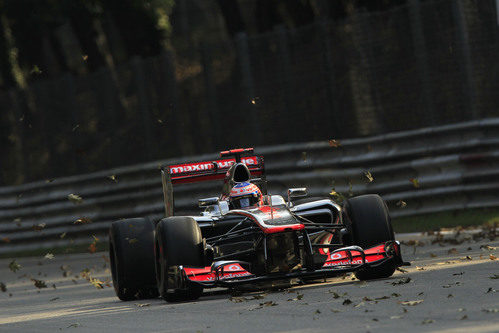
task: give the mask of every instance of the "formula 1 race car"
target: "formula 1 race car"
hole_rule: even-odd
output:
[[[166,217],[156,222],[146,218],[132,218],[112,223],[109,231],[110,251],[113,284],[117,296],[123,301],[141,298],[163,297],[167,301],[195,300],[201,296],[204,288],[223,287],[234,288],[248,286],[259,288],[282,282],[316,280],[352,272],[361,280],[391,277],[397,267],[410,264],[402,261],[399,242],[395,241],[387,206],[380,196],[371,194],[350,198],[341,206],[329,198],[307,198],[306,188],[288,189],[286,201],[282,196],[268,194],[263,157],[254,155],[252,148],[223,151],[218,160],[166,166],[161,169]],[[221,196],[200,199],[197,204],[203,210],[199,216],[175,216],[173,185],[224,179]]]

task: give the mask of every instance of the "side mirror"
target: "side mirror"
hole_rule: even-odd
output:
[[[287,190],[289,191],[287,192],[288,196],[288,202],[290,202],[292,198],[295,198],[307,196],[308,194],[307,188],[292,188]]]
[[[211,198],[207,198],[199,199],[198,204],[199,207],[202,208],[209,206],[218,205],[219,203],[219,198],[217,197],[209,197]]]

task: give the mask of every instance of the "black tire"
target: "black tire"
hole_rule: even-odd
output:
[[[156,277],[158,289],[161,296],[168,302],[174,302],[192,300],[198,299],[204,290],[200,285],[188,282],[186,286],[179,286],[177,283],[181,277],[179,276],[180,272],[175,268],[180,265],[191,267],[204,267],[204,252],[203,241],[201,231],[197,223],[193,218],[187,217],[170,217],[161,220],[156,226],[155,249],[155,257]]]
[[[389,214],[388,209],[384,201],[379,195],[370,194],[356,197],[347,200],[344,208],[349,224],[351,236],[354,245],[357,245],[365,249],[394,239],[394,235]],[[388,262],[383,265],[359,270],[354,275],[360,280],[366,280],[390,277],[394,272],[396,267],[392,262]]]
[[[155,275],[154,248],[154,225],[148,218],[134,218],[119,221],[112,223],[109,232],[109,252],[113,283],[116,294],[121,301],[128,301],[138,299],[153,298],[158,297],[159,294],[157,289]]]

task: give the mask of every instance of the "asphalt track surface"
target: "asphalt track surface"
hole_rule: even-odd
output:
[[[84,332],[329,332],[499,332],[499,261],[498,240],[485,239],[455,244],[447,242],[431,245],[431,239],[422,239],[413,234],[400,237],[409,245],[402,245],[404,259],[411,261],[412,266],[403,268],[406,272],[396,272],[392,278],[366,282],[356,281],[350,276],[331,279],[321,283],[294,286],[286,290],[250,292],[235,296],[224,290],[207,291],[198,301],[183,303],[167,303],[160,299],[121,302],[116,298],[112,287],[97,288],[89,282],[89,275],[80,273],[88,268],[91,279],[110,280],[106,253],[83,254],[67,256],[61,255],[52,258],[20,258],[15,261],[23,267],[14,273],[8,268],[12,260],[0,260],[0,282],[5,283],[6,291],[0,293],[0,332],[52,332],[59,331]],[[419,243],[414,245],[411,239],[417,239]]]

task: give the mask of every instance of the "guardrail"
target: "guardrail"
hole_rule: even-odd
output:
[[[272,193],[283,195],[288,187],[308,187],[311,196],[326,196],[334,189],[338,193],[349,194],[380,193],[389,204],[393,217],[404,216],[468,208],[499,206],[499,117],[484,120],[343,141],[337,147],[327,141],[262,147],[256,148],[256,152],[265,156],[267,175]],[[113,169],[94,173],[0,188],[0,253],[64,245],[71,243],[90,243],[92,234],[102,238],[112,221],[127,217],[146,216],[160,219],[163,215],[162,191],[159,168],[163,165],[196,160],[206,160],[218,158],[216,154],[202,155],[172,159]],[[222,185],[217,183],[185,184],[175,189],[175,201],[179,211],[192,211],[196,204],[192,198],[217,195]],[[83,199],[78,203],[69,200],[68,194],[76,194]],[[403,208],[396,204],[402,201],[408,204]],[[369,180],[367,173],[374,179]]]

